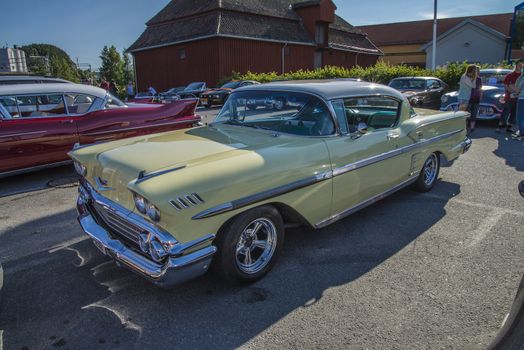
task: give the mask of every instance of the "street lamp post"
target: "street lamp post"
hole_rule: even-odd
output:
[[[432,53],[432,62],[431,66],[432,70],[436,70],[436,53],[437,47],[436,43],[437,39],[437,1],[439,0],[434,0],[434,11],[433,32]]]

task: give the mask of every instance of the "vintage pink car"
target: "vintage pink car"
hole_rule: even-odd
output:
[[[104,90],[96,87],[76,84],[22,84],[0,86],[0,177],[16,174],[69,163],[67,152],[71,150],[75,144],[81,145],[115,140],[130,137],[192,127],[200,123],[201,117],[194,115],[198,99],[181,100],[168,104],[139,104],[133,103],[125,104]]]

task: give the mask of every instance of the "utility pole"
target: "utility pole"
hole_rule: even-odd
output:
[[[437,47],[436,43],[437,39],[437,1],[439,0],[434,0],[434,11],[433,32],[432,53],[432,60],[431,69],[434,70],[436,69],[436,53]]]

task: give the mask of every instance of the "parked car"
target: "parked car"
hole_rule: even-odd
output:
[[[184,87],[175,87],[159,94],[159,100],[162,101],[172,101],[180,99],[180,98],[178,94],[186,88]]]
[[[504,106],[504,98],[505,91],[503,82],[506,75],[512,72],[510,69],[483,69],[479,71],[483,83],[482,92],[482,96],[479,108],[479,113],[476,119],[489,120],[499,119],[501,117]],[[441,110],[445,111],[458,110],[458,104],[457,99],[458,91],[453,91],[442,96]]]
[[[30,84],[26,85],[10,85],[0,86],[0,177],[68,163],[67,153],[77,142],[81,145],[110,141],[133,136],[149,134],[171,130],[190,127],[200,122],[200,117],[194,115],[196,104],[195,100],[180,101],[172,104],[125,104],[102,89],[96,87],[78,84]]]
[[[178,94],[181,99],[190,98],[199,98],[202,93],[207,90],[207,86],[205,82],[194,82],[192,83],[191,83],[180,92]]]
[[[205,92],[201,94],[200,101],[202,105],[206,107],[210,107],[214,105],[222,105],[226,102],[233,90],[241,87],[253,85],[260,84],[259,82],[246,80],[242,80],[240,81],[231,81],[223,85],[219,88],[215,89],[210,89]]]
[[[149,92],[138,92],[134,97],[133,99],[129,99],[125,102],[144,103],[152,103],[156,101],[156,96],[152,94]]]
[[[153,136],[136,138],[82,148],[70,153],[81,176],[78,202],[79,224],[101,251],[135,272],[162,286],[174,285],[205,273],[211,265],[223,277],[236,283],[256,281],[270,270],[282,248],[285,226],[299,223],[318,228],[326,226],[404,187],[412,185],[420,191],[430,191],[437,182],[441,158],[453,161],[470,147],[472,141],[467,138],[465,120],[467,113],[414,111],[403,94],[386,86],[362,82],[328,81],[274,83],[241,88],[234,91],[213,123],[207,126]],[[268,99],[275,94],[296,102],[295,107],[284,110],[248,109],[246,104],[249,99]]]
[[[412,106],[422,108],[428,108],[439,109],[442,95],[444,94],[448,87],[446,83],[437,78],[431,77],[399,77],[390,81],[389,86],[399,91],[408,98],[409,101]]]
[[[70,81],[58,78],[38,76],[26,75],[14,75],[10,74],[8,75],[0,75],[0,85],[28,84],[47,83],[72,83]]]
[[[1,308],[2,295],[3,283],[3,269],[1,263],[0,264],[0,310]]]

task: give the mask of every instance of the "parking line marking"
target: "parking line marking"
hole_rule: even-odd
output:
[[[423,196],[444,201],[454,202],[466,205],[473,206],[478,208],[491,210],[494,211],[499,211],[510,214],[518,216],[524,217],[524,212],[519,211],[511,209],[494,206],[482,203],[473,202],[455,197],[449,197],[433,194],[426,193],[421,195]]]
[[[474,235],[466,245],[469,248],[474,246],[481,242],[492,230],[502,218],[506,213],[501,210],[494,210],[494,211],[485,217],[485,218],[474,232]]]
[[[73,245],[88,239],[90,237],[84,236],[80,236],[64,242],[63,242],[55,246],[49,250],[48,249],[48,253],[54,253],[61,250],[65,249]]]

